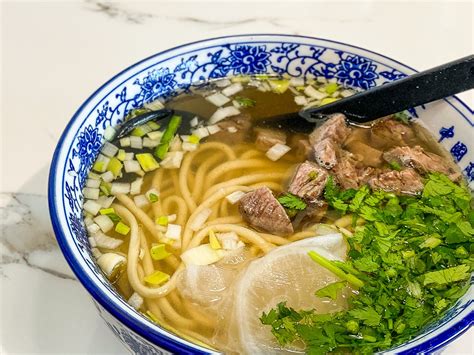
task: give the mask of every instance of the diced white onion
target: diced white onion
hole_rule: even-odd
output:
[[[107,141],[111,141],[115,138],[116,132],[115,128],[113,126],[109,126],[104,130],[104,134],[103,132],[104,137]]]
[[[335,91],[334,93],[330,95],[331,97],[336,98],[340,96],[340,92],[339,91]]]
[[[230,99],[226,96],[219,92],[218,92],[216,93],[215,93],[206,97],[205,99],[214,105],[218,107],[220,107],[224,105],[229,102],[230,102]]]
[[[98,203],[100,204],[102,208],[109,208],[113,202],[115,198],[116,197],[110,196],[111,197],[104,196],[100,196],[96,203]]]
[[[143,195],[137,195],[133,197],[135,203],[137,207],[141,208],[146,206],[150,204],[150,202],[145,195],[141,194]]]
[[[232,82],[228,79],[221,79],[223,80],[218,80],[214,81],[214,84],[218,87],[222,88],[223,87],[229,86],[231,83]]]
[[[128,302],[134,309],[138,310],[143,305],[144,301],[143,299],[138,293],[134,292],[130,298],[129,297]]]
[[[92,235],[94,235],[100,231],[100,226],[95,223],[92,224],[86,227],[87,231]]]
[[[213,211],[209,208],[205,208],[196,215],[193,221],[190,225],[191,230],[195,231],[199,230],[203,228],[205,223]]]
[[[160,141],[162,136],[164,132],[160,131],[155,131],[147,133],[147,136],[152,140],[156,141]]]
[[[309,85],[305,88],[304,92],[306,95],[312,98],[320,100],[321,100],[329,95],[326,93],[321,92],[315,89],[313,86]]]
[[[231,133],[235,133],[239,130],[234,126],[231,126],[227,128],[227,131]]]
[[[197,116],[194,117],[194,118],[190,120],[190,126],[193,127],[193,128],[198,126],[199,122],[199,120]]]
[[[200,139],[207,137],[209,135],[209,131],[204,127],[201,127],[191,131],[192,134],[196,136]]]
[[[143,147],[152,148],[153,148],[159,145],[160,141],[161,140],[154,140],[147,137],[144,137],[143,140]]]
[[[133,152],[129,152],[125,154],[125,158],[124,161],[133,160],[134,156],[134,153]]]
[[[83,196],[87,199],[96,200],[99,198],[99,194],[100,190],[97,188],[93,188],[85,187],[83,190]]]
[[[141,149],[143,148],[143,144],[142,139],[141,137],[134,136],[130,136],[130,147],[136,149]]]
[[[324,77],[318,77],[316,78],[317,82],[322,83],[323,83],[323,84],[328,82],[328,80]]]
[[[91,253],[96,260],[101,256],[103,255],[100,251],[99,249],[94,247],[95,248],[91,248]]]
[[[95,216],[99,211],[102,207],[98,202],[91,200],[86,200],[83,205],[83,209],[88,212]]]
[[[118,151],[119,148],[109,142],[105,142],[102,148],[101,153],[108,157],[114,157]]]
[[[243,191],[236,191],[226,196],[227,201],[232,204],[234,204],[238,202],[245,194]]]
[[[257,91],[258,90],[262,92],[266,92],[271,91],[271,89],[270,85],[266,82],[261,82],[260,86],[257,87]]]
[[[91,217],[89,216],[88,216],[84,218],[84,223],[86,227],[92,225],[94,223]]]
[[[139,255],[140,256],[138,256],[140,260],[143,260],[143,258],[145,254],[145,250],[142,248],[140,248]]]
[[[300,77],[292,77],[290,80],[290,85],[296,87],[300,86],[304,86],[305,85],[305,81],[304,78]]]
[[[292,149],[288,146],[283,144],[278,143],[273,146],[265,153],[268,158],[273,161],[275,161],[279,159],[289,151]]]
[[[141,190],[141,187],[143,183],[143,178],[138,178],[130,184],[130,194],[135,195],[140,194]]]
[[[231,85],[222,90],[222,94],[228,97],[233,95],[243,90],[243,87],[241,83],[235,83]]]
[[[174,152],[179,151],[181,150],[181,146],[182,142],[178,135],[176,135],[171,142],[169,148],[169,152]]]
[[[295,103],[298,105],[304,106],[307,105],[308,101],[306,97],[304,96],[295,96],[294,99]]]
[[[122,264],[126,262],[126,258],[124,256],[114,253],[105,253],[100,256],[97,260],[97,262],[102,271],[109,277],[111,276],[115,268]]]
[[[124,168],[127,173],[131,173],[140,171],[141,169],[139,162],[135,160],[126,160],[128,161],[124,161]]]
[[[218,125],[210,125],[206,127],[210,135],[214,134],[222,130],[221,129]]]
[[[123,242],[123,240],[115,238],[110,237],[99,231],[99,232],[94,235],[97,245],[97,247],[107,249],[114,249],[120,246]]]
[[[215,250],[208,244],[203,244],[193,248],[189,249],[181,254],[181,258],[186,265],[209,265],[214,263],[220,260],[224,256],[219,250]]]
[[[94,218],[94,222],[98,225],[103,232],[106,233],[111,230],[114,226],[114,222],[106,215],[99,215]]]
[[[244,246],[244,243],[239,239],[238,235],[234,232],[229,232],[225,233],[217,233],[216,236],[224,250],[234,250]]]
[[[100,186],[100,181],[101,180],[91,179],[90,178],[86,180],[86,187],[93,188],[99,188]]]
[[[90,247],[95,247],[97,246],[96,239],[95,241],[94,237],[89,237],[88,239]]]
[[[234,116],[240,114],[239,110],[233,106],[230,106],[226,107],[217,109],[215,113],[212,115],[208,121],[208,123],[213,124],[214,124],[228,117]]]
[[[177,215],[175,214],[170,214],[172,215],[168,215],[168,223],[176,221]]]
[[[193,151],[197,149],[198,148],[198,144],[196,144],[188,142],[184,142],[183,141],[182,146],[183,151]]]
[[[128,194],[130,191],[130,184],[128,183],[120,183],[116,182],[111,184],[111,193],[115,195],[118,194]]]
[[[102,165],[101,169],[102,170],[98,171],[102,173],[105,172],[110,161],[110,158],[107,157],[101,154],[99,154],[97,158],[95,164],[94,162],[94,166],[101,165]],[[100,164],[97,164],[98,163]]]
[[[345,90],[344,90],[340,92],[340,96],[344,97],[345,98],[353,95],[354,93],[354,91],[347,89]]]
[[[160,101],[160,98],[149,103],[144,104],[144,107],[153,110],[159,110],[164,108],[164,104]]]
[[[104,173],[101,176],[103,181],[106,182],[112,182],[115,178],[112,172],[110,171],[108,171]]]
[[[181,236],[181,226],[176,224],[168,224],[166,234],[165,232],[165,237],[174,240],[180,240]]]
[[[119,140],[121,147],[129,147],[131,143],[130,137],[124,137]]]
[[[184,154],[182,151],[175,151],[173,152],[168,152],[165,156],[165,158],[161,161],[160,166],[166,169],[176,169],[180,167]]]
[[[328,79],[326,80],[330,83],[337,83],[338,79],[335,77],[333,78]]]

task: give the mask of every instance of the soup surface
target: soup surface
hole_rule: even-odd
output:
[[[131,306],[158,325],[192,342],[228,353],[342,352],[371,352],[390,348],[413,337],[424,327],[437,319],[466,292],[471,271],[474,218],[470,192],[452,159],[421,125],[411,122],[404,113],[379,119],[366,126],[354,126],[341,114],[334,115],[311,132],[291,132],[263,125],[262,120],[271,116],[328,103],[353,94],[352,90],[322,79],[309,80],[257,76],[223,79],[178,95],[166,102],[155,101],[131,112],[126,119],[166,107],[195,113],[196,117],[185,123],[180,116],[174,116],[164,124],[151,121],[136,127],[124,137],[116,140],[113,129],[106,132],[108,138],[90,173],[84,188],[84,218],[92,251],[101,269]]]

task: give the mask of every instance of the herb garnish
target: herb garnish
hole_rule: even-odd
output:
[[[244,97],[237,96],[235,99],[236,100],[240,107],[254,107],[256,103],[256,101],[252,99]]]
[[[330,261],[331,265],[343,271],[345,276],[351,275],[362,281],[357,294],[351,298],[348,310],[330,314],[318,314],[313,310],[294,310],[282,302],[260,318],[262,323],[271,326],[273,335],[282,346],[301,339],[306,345],[306,352],[312,354],[322,354],[334,351],[362,353],[370,353],[389,348],[409,340],[424,327],[437,319],[467,291],[474,260],[474,211],[471,205],[471,195],[469,189],[457,185],[441,174],[429,174],[422,195],[417,197],[397,196],[391,193],[370,190],[366,185],[357,190],[340,191],[330,178],[325,189],[325,198],[329,204],[343,214],[351,212],[358,218],[365,218],[366,224],[355,228],[354,235],[348,239],[349,246],[348,261],[342,262]],[[317,296],[334,298],[343,285],[339,281],[315,292]]]
[[[290,193],[286,193],[277,198],[278,202],[284,207],[288,209],[297,210],[304,210],[307,206],[307,204],[300,198]]]

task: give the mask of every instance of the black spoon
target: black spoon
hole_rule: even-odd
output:
[[[323,106],[266,118],[258,123],[262,126],[282,128],[298,132],[309,132],[327,119],[328,115],[335,113],[343,113],[351,121],[357,123],[366,123],[378,118],[382,117],[453,95],[474,88],[474,55],[465,57],[422,72],[408,76],[402,79],[358,93],[354,95]],[[116,138],[123,137],[134,128],[151,120],[159,121],[164,124],[174,114],[182,116],[182,124],[179,129],[179,133],[189,133],[190,129],[189,122],[196,114],[190,112],[165,109],[145,113],[127,121],[120,128]]]

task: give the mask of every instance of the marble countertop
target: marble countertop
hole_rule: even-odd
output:
[[[452,3],[448,1],[408,2],[349,1],[345,2],[293,2],[289,0],[278,2],[239,1],[201,2],[128,2],[116,3],[93,0],[52,2],[34,1],[1,1],[1,73],[0,218],[0,354],[29,353],[76,353],[91,354],[108,353],[119,354],[126,352],[99,317],[87,293],[76,279],[63,258],[56,244],[49,220],[46,195],[48,170],[53,151],[63,128],[79,105],[98,87],[123,68],[152,54],[179,44],[216,36],[247,33],[275,33],[298,34],[334,39],[380,52],[421,70],[473,53],[472,11],[474,5],[469,1]],[[473,333],[472,329],[443,350],[448,354],[473,354]],[[472,106],[474,97],[472,91],[459,96]]]

